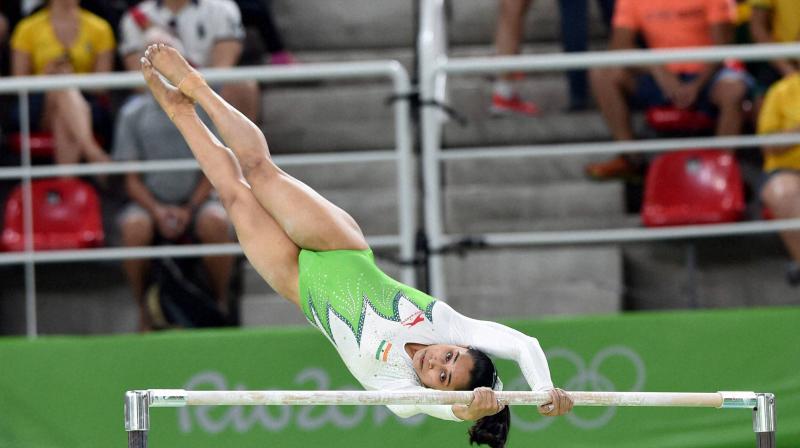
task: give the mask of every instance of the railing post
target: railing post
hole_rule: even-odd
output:
[[[416,182],[411,139],[410,112],[409,99],[404,97],[410,93],[411,85],[408,74],[401,65],[397,64],[396,69],[393,73],[392,78],[395,98],[399,98],[394,104],[395,134],[395,141],[397,156],[398,221],[400,238],[399,245],[400,258],[402,262],[410,262],[415,256],[415,232],[417,224],[417,205],[415,196]],[[401,281],[409,285],[416,286],[415,266],[404,263],[401,267]]]
[[[21,147],[21,162],[24,174],[21,184],[23,213],[23,231],[25,258],[25,310],[26,332],[27,336],[32,339],[37,337],[38,333],[37,301],[36,294],[35,265],[33,259],[34,244],[33,227],[33,210],[31,165],[29,92],[25,90],[20,90],[19,98],[20,131],[22,136]]]
[[[419,87],[421,103],[425,105],[421,112],[423,164],[423,176],[425,225],[428,241],[428,246],[431,251],[429,258],[429,276],[430,294],[441,300],[446,301],[445,277],[442,255],[437,252],[441,247],[443,231],[441,195],[440,164],[441,126],[444,118],[441,111],[434,105],[445,101],[446,81],[446,74],[437,72],[439,62],[446,57],[446,34],[444,0],[429,0],[422,2],[420,22],[419,48]]]

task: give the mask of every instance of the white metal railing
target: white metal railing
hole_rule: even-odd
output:
[[[441,163],[450,160],[520,157],[565,156],[587,154],[602,154],[655,152],[673,149],[707,148],[733,148],[800,143],[800,134],[667,139],[639,141],[470,148],[452,148],[442,152],[442,127],[441,112],[434,107],[424,107],[421,115],[423,158],[425,226],[429,244],[430,294],[446,301],[446,284],[442,250],[463,240],[468,235],[447,235],[443,223]],[[516,71],[540,71],[563,70],[597,67],[656,65],[677,61],[723,61],[729,59],[752,61],[787,57],[800,58],[800,44],[741,45],[661,50],[635,50],[492,57],[447,58],[445,43],[421,55],[419,65],[421,104],[429,104],[431,100],[445,97],[435,87],[445,85],[447,75],[482,75]],[[773,221],[651,229],[639,228],[607,229],[600,230],[488,233],[480,235],[480,241],[492,245],[529,245],[605,243],[750,234],[800,229],[800,220],[779,220]],[[422,2],[420,24],[430,29],[420,31],[422,36],[434,29],[446,30],[442,1]]]
[[[140,162],[109,163],[86,165],[31,166],[30,151],[29,93],[71,88],[86,89],[112,89],[137,87],[145,84],[138,72],[123,73],[0,78],[0,94],[20,93],[20,128],[22,136],[21,167],[0,168],[0,179],[22,179],[25,240],[25,251],[15,253],[0,253],[0,265],[21,263],[25,265],[26,332],[29,337],[36,337],[37,331],[35,264],[39,263],[138,258],[241,254],[239,244],[190,245],[141,248],[108,248],[60,251],[34,251],[32,236],[33,220],[32,214],[31,179],[55,176],[194,170],[200,169],[194,159]],[[397,101],[393,103],[394,125],[394,149],[376,151],[276,156],[276,162],[284,166],[295,165],[319,165],[392,161],[397,164],[398,218],[398,235],[381,235],[367,238],[373,247],[398,247],[401,260],[412,260],[415,248],[416,203],[411,142],[409,105],[407,101]],[[254,80],[264,83],[311,80],[366,79],[378,78],[387,79],[392,83],[392,94],[400,99],[409,93],[411,87],[407,71],[396,61],[366,61],[361,62],[309,64],[281,67],[257,67],[203,70],[204,76],[212,83]],[[414,271],[411,266],[401,266],[401,277],[404,282],[415,285]]]

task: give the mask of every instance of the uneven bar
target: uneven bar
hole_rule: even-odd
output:
[[[188,391],[177,389],[151,389],[147,392],[149,405],[153,407],[170,407],[204,405],[376,405],[399,404],[469,404],[474,394],[470,391],[428,391],[422,392],[392,391]],[[753,392],[726,392],[704,393],[669,392],[590,392],[574,391],[569,393],[576,406],[640,406],[673,407],[746,408],[756,408],[757,394]],[[500,402],[505,404],[536,406],[550,401],[548,392],[508,391],[495,393]]]

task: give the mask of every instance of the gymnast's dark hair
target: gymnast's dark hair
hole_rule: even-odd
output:
[[[471,444],[488,445],[492,448],[504,448],[510,428],[510,414],[509,407],[507,406],[497,414],[480,418],[468,431]],[[497,371],[492,361],[485,353],[470,346],[467,350],[474,362],[469,385],[469,391],[479,387],[487,387],[494,388],[497,381]]]

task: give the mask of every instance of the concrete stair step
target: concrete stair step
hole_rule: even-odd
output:
[[[339,85],[288,89],[274,88],[266,89],[263,95],[262,120],[261,124],[270,144],[270,149],[275,153],[308,152],[389,149],[394,147],[394,131],[393,110],[385,101],[392,95],[389,85],[371,85]]]
[[[468,44],[485,44],[493,42],[495,32],[498,2],[488,2],[480,0],[458,0],[452,2],[452,19],[448,27],[449,41],[452,47]],[[528,12],[523,30],[524,34],[523,42],[540,41],[551,41],[560,39],[560,20],[558,4],[558,0],[537,0],[531,7]],[[603,37],[607,32],[601,22],[599,13],[595,2],[589,2],[590,12],[589,21],[591,37]]]
[[[561,182],[534,186],[516,185],[503,186],[493,185],[464,185],[454,188],[448,188],[445,193],[445,204],[446,228],[456,231],[470,231],[483,227],[480,223],[487,220],[493,223],[501,222],[520,223],[528,226],[533,222],[546,218],[588,217],[599,218],[624,215],[624,188],[621,182],[592,183],[587,182]]]
[[[300,50],[313,49],[322,49],[326,50],[356,48],[413,47],[415,36],[413,3],[388,0],[365,1],[361,0],[330,0],[326,1],[308,0],[280,0],[272,2],[274,17],[288,48]]]
[[[533,248],[495,249],[469,252],[465,257],[450,255],[445,258],[445,270],[447,277],[448,303],[468,316],[479,318],[513,317],[526,318],[550,314],[610,313],[620,311],[623,286],[622,255],[620,250],[613,246],[594,246],[589,247]]]
[[[510,232],[570,231],[640,227],[641,221],[638,215],[633,214],[629,215],[607,215],[552,217],[545,217],[533,219],[509,219],[489,217],[479,217],[467,222],[461,221],[460,222],[449,220],[445,223],[446,232],[456,234],[478,235],[487,233]]]
[[[759,235],[699,239],[687,241],[656,242],[626,245],[623,250],[625,259],[628,301],[634,310],[656,310],[686,308],[691,306],[687,288],[687,250],[690,244],[694,245],[696,252],[696,268],[694,272],[696,300],[696,305],[701,308],[742,307],[788,305],[800,305],[800,291],[785,281],[786,268],[789,258],[778,234]]]
[[[603,155],[587,155],[583,156],[539,157],[529,157],[486,159],[451,160],[444,162],[444,183],[450,188],[473,185],[511,186],[515,185],[532,187],[555,182],[577,181],[587,181],[584,169],[586,164],[605,159],[609,156]],[[592,183],[592,185],[602,185],[602,183]]]
[[[313,188],[323,190],[354,190],[361,192],[384,188],[394,189],[396,185],[397,164],[390,161],[383,161],[379,162],[326,165],[289,166],[282,169]]]
[[[280,0],[272,2],[275,19],[288,47],[294,50],[406,47],[413,47],[415,40],[415,2],[400,2],[389,0],[331,0],[322,2],[314,0]],[[487,2],[483,0],[460,0],[452,2],[452,19],[448,27],[449,41],[452,47],[467,44],[489,44],[493,41],[497,12],[497,2]],[[552,41],[557,39],[560,33],[557,0],[538,0],[527,15],[525,29],[525,41]],[[597,37],[606,33],[602,26],[594,3],[590,2],[590,35]]]

